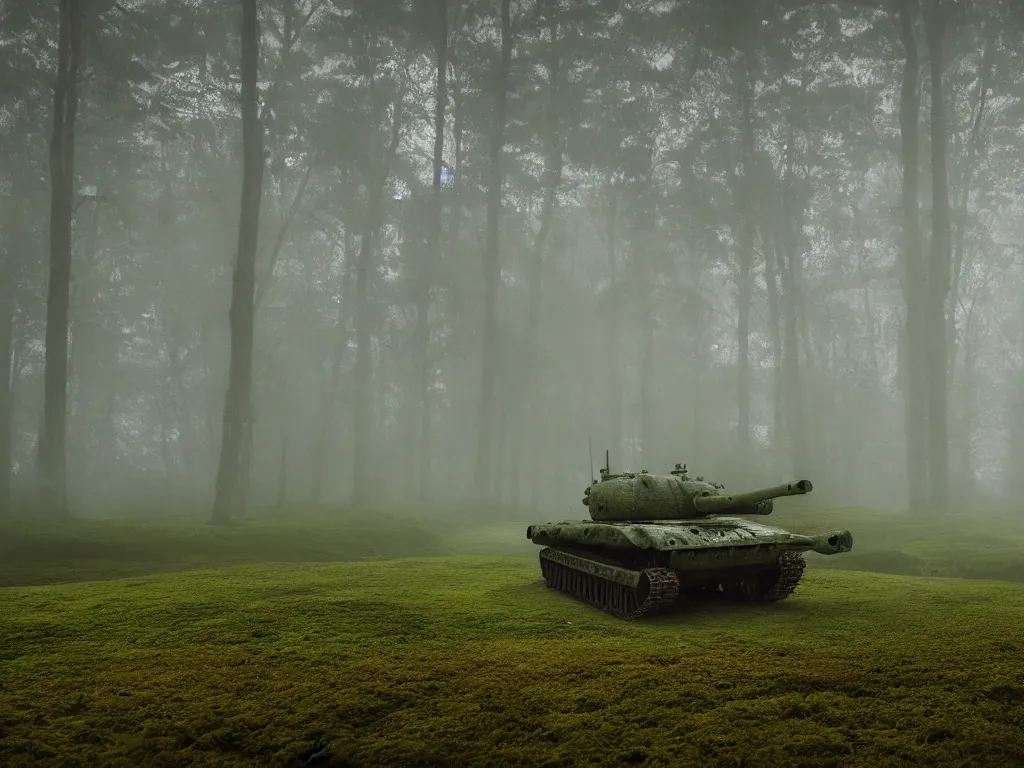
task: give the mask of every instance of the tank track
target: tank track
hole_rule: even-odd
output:
[[[647,589],[630,587],[567,566],[546,558],[543,550],[540,555],[541,570],[548,587],[587,603],[619,618],[631,620],[662,611],[674,605],[679,593],[679,581],[675,572],[667,568],[646,568],[641,571],[641,581],[646,583]]]
[[[783,552],[779,558],[780,571],[777,580],[765,593],[762,599],[766,601],[776,602],[784,599],[792,593],[801,580],[806,564],[804,557],[800,553],[790,552]]]

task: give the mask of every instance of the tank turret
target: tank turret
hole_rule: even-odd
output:
[[[773,509],[773,498],[807,494],[814,488],[808,479],[744,493],[726,495],[721,484],[710,482],[701,477],[690,479],[685,466],[678,464],[668,476],[650,474],[645,471],[613,475],[602,467],[601,479],[585,489],[583,502],[588,508],[592,519],[596,521],[644,521],[686,519],[722,514],[753,515],[769,515]]]
[[[807,479],[743,493],[728,494],[722,485],[699,476],[691,479],[685,465],[679,464],[667,475],[653,475],[645,471],[612,474],[607,458],[605,467],[584,493],[583,504],[587,506],[591,519],[528,526],[527,537],[545,548],[540,551],[541,570],[549,586],[628,620],[672,607],[681,595],[727,596],[750,601],[772,602],[784,599],[796,588],[805,567],[803,552],[833,555],[852,550],[852,533],[843,529],[809,537],[741,518],[748,516],[763,516],[772,513],[774,498],[809,494],[814,486]]]

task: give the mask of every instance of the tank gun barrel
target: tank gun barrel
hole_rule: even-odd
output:
[[[851,531],[843,529],[820,534],[816,536],[810,537],[813,543],[812,550],[815,552],[826,555],[831,555],[848,552],[852,549],[853,539]]]
[[[708,515],[752,506],[761,502],[780,497],[808,494],[814,488],[810,480],[800,480],[795,482],[744,493],[722,495],[694,496],[693,501],[694,508],[702,514]]]

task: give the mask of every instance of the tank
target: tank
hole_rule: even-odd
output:
[[[540,546],[540,568],[548,586],[626,620],[669,610],[688,594],[737,599],[746,602],[775,603],[788,597],[799,584],[805,567],[804,552],[811,551],[828,556],[852,550],[852,534],[846,529],[807,536],[743,518],[770,515],[776,498],[809,494],[814,486],[808,479],[745,493],[726,494],[723,485],[698,477],[690,479],[686,466],[677,464],[668,476],[653,475],[646,472],[613,474],[607,464],[584,493],[583,504],[588,507],[591,519],[528,526],[527,537]]]

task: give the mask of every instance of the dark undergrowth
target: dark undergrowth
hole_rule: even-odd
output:
[[[105,579],[250,563],[308,563],[445,554],[453,552],[436,532],[410,518],[374,512],[362,514],[336,512],[331,514],[299,512],[267,512],[230,526],[208,526],[205,516],[174,516],[155,518],[75,518],[65,522],[8,521],[0,524],[0,586],[39,585]]]

